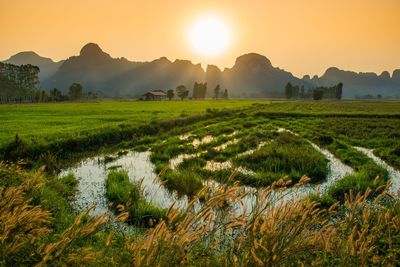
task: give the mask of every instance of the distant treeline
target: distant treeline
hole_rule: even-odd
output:
[[[40,70],[38,67],[31,65],[26,65],[16,66],[16,65],[1,63],[0,61],[0,102],[10,102],[14,101],[25,102],[32,102],[36,100],[40,95],[38,74]]]
[[[70,86],[68,94],[64,94],[56,88],[53,89],[48,92],[40,89],[38,75],[40,70],[38,67],[31,65],[23,65],[19,66],[11,64],[1,63],[0,61],[0,103],[31,103],[40,102],[73,101],[77,101],[83,99],[95,99],[99,97],[99,93],[88,92],[84,93],[82,85],[75,83]]]
[[[205,99],[207,94],[207,82],[201,83],[196,82],[194,83],[192,99]],[[176,96],[182,100],[188,97],[189,97],[189,90],[184,85],[180,85],[176,87],[175,91],[171,89],[167,91],[167,97],[170,101],[174,96],[176,91]],[[216,99],[222,98],[223,99],[228,99],[228,89],[227,91],[226,87],[222,93],[221,90],[220,85],[217,85],[214,89],[214,93],[213,98]]]
[[[389,96],[385,96],[385,97],[380,94],[375,95],[367,94],[365,95],[355,95],[355,99],[393,99],[394,97]]]
[[[299,87],[298,85],[294,86],[289,82],[285,87],[285,95],[287,99],[312,99],[316,100],[327,99],[342,99],[343,87],[343,83],[338,83],[337,85],[330,87],[321,87],[323,86],[313,88],[305,89],[304,86]]]
[[[94,93],[90,91],[84,93],[84,89],[82,85],[78,83],[73,83],[69,88],[68,94],[64,95],[61,91],[56,88],[50,90],[49,94],[46,93],[46,97],[47,101],[57,102],[64,101],[75,101],[92,99],[96,99],[100,97],[104,97],[102,95],[98,93]]]

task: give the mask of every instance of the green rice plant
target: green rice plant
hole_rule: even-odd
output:
[[[264,176],[266,181],[277,180],[281,179],[284,176],[288,176],[296,182],[304,175],[310,177],[312,182],[318,182],[324,179],[328,173],[327,162],[323,155],[314,149],[311,145],[304,141],[302,139],[291,134],[282,132],[270,143],[255,151],[251,155],[240,156],[234,159],[233,161],[236,166],[242,166],[259,173],[260,177]]]
[[[340,141],[335,141],[328,146],[328,149],[345,164],[350,166],[356,170],[361,170],[365,164],[369,164],[372,160],[362,153],[361,153],[352,147],[345,143]]]
[[[380,166],[379,166],[372,162],[370,162],[363,166],[361,170],[353,174],[346,176],[331,186],[327,191],[327,198],[333,198],[339,200],[344,200],[345,195],[351,191],[355,193],[364,193],[368,190],[372,190],[372,196],[377,195],[388,180],[388,174],[387,170]]]
[[[113,170],[109,172],[106,181],[106,195],[107,199],[115,205],[127,203],[130,198],[134,197],[137,202],[137,193],[135,191],[131,196],[132,188],[135,188],[129,181],[128,173],[123,170]]]
[[[179,169],[174,170],[167,170],[161,177],[162,180],[165,181],[165,186],[170,189],[176,191],[180,196],[185,195],[192,196],[196,194],[202,187],[202,177],[191,168],[185,169]]]
[[[140,183],[133,184],[129,182],[129,177],[127,172],[123,170],[111,170],[106,179],[106,197],[111,202],[113,207],[119,214],[119,218],[122,220],[139,227],[150,227],[155,225],[164,215],[164,211],[157,207],[145,201]]]

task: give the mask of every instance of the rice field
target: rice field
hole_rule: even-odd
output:
[[[399,192],[400,186],[400,103],[395,101],[337,101],[315,102],[261,101],[224,101],[118,102],[13,106],[21,116],[15,122],[11,117],[4,121],[5,131],[0,134],[2,159],[15,162],[0,165],[1,196],[13,203],[0,210],[2,221],[10,223],[13,211],[21,205],[39,220],[34,226],[24,221],[26,229],[33,229],[28,241],[13,250],[7,242],[0,246],[1,264],[78,265],[190,266],[307,265],[396,265],[399,256],[400,218]],[[65,113],[65,128],[56,123],[63,106],[69,111]],[[0,117],[7,117],[13,112],[0,106]],[[6,241],[14,238],[11,232],[0,232]],[[22,255],[36,255],[26,262]],[[48,237],[38,239],[38,233]]]

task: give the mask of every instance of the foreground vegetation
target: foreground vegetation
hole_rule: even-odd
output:
[[[246,266],[250,265],[261,266],[270,265],[274,266],[303,264],[308,265],[348,265],[352,266],[381,264],[387,266],[394,266],[398,263],[400,240],[400,207],[398,202],[392,200],[385,190],[371,201],[367,201],[371,191],[356,195],[351,192],[347,195],[342,205],[335,204],[327,209],[319,207],[318,203],[306,200],[292,203],[283,202],[277,206],[269,200],[268,196],[274,191],[271,187],[266,187],[255,195],[257,202],[250,213],[236,213],[233,208],[240,204],[247,193],[237,186],[204,187],[188,207],[181,212],[171,207],[167,213],[167,217],[140,237],[123,235],[112,228],[107,229],[107,220],[106,216],[92,217],[87,213],[79,215],[67,223],[63,228],[58,230],[52,224],[56,221],[55,216],[60,210],[60,206],[55,205],[53,210],[46,204],[49,196],[41,195],[35,202],[31,197],[33,191],[42,191],[52,183],[45,174],[23,172],[18,166],[1,164],[0,167],[1,181],[10,176],[14,177],[14,184],[7,186],[2,182],[1,188],[0,229],[0,264],[5,265],[29,265],[46,266],[77,265],[144,266],[174,266],[178,265],[197,266]],[[203,204],[200,209],[194,209],[197,198],[202,198]],[[297,186],[301,186],[306,179],[302,179]]]
[[[395,168],[400,169],[399,153],[400,141],[400,107],[396,101],[380,102],[296,102],[277,101],[256,103],[252,101],[180,101],[176,102],[113,102],[8,106],[0,111],[5,131],[0,132],[0,158],[9,162],[0,164],[0,265],[59,266],[71,265],[134,266],[249,266],[282,266],[295,265],[344,266],[375,265],[396,266],[400,257],[400,201],[387,193],[389,177],[388,171],[354,147],[360,146],[368,148]],[[111,169],[105,182],[106,196],[116,216],[92,216],[91,209],[81,214],[71,204],[79,181],[71,174],[58,178],[58,170],[68,164],[67,160],[84,157],[86,152],[120,148],[141,151],[151,149],[151,160],[164,186],[181,196],[188,196],[189,206],[179,209],[173,206],[166,211],[147,202],[141,184],[130,182],[126,171]],[[330,172],[324,155],[316,148],[325,149],[354,170],[327,188],[326,192],[287,202],[281,200],[291,190],[301,189],[307,183],[312,186],[325,182]],[[114,227],[116,221],[135,230],[127,232],[122,228]],[[254,200],[252,207],[247,206],[249,196]],[[103,162],[117,160],[106,155]],[[241,185],[246,185],[258,190],[250,191]],[[121,151],[115,158],[121,157],[127,153]],[[226,109],[214,109],[218,104]]]

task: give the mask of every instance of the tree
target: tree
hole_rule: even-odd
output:
[[[207,90],[207,83],[199,83],[195,82],[194,84],[193,91],[193,98],[196,99],[205,99],[206,94]]]
[[[98,97],[97,93],[95,93],[90,91],[86,94],[86,98],[89,99],[97,99]]]
[[[299,86],[295,85],[297,86],[293,86],[292,88],[292,92],[291,94],[292,98],[299,98],[300,90]]]
[[[215,87],[214,92],[214,98],[217,100],[219,96],[220,90],[220,85],[219,84]]]
[[[226,99],[228,99],[228,91],[229,90],[225,89],[223,94],[223,98]]]
[[[69,95],[71,100],[74,101],[81,99],[81,98],[83,94],[83,89],[82,85],[77,83],[73,83],[69,88]]]
[[[320,88],[317,88],[313,90],[313,99],[315,100],[319,100],[323,99],[324,94],[324,90]]]
[[[340,82],[337,86],[336,97],[338,100],[342,99],[343,83]]]
[[[285,87],[285,94],[287,99],[291,99],[293,95],[293,87],[289,81]]]
[[[21,65],[19,66],[11,64],[0,63],[0,98],[6,102],[13,101],[20,102],[24,99],[25,100],[30,99],[31,101],[35,99],[40,99],[40,94],[39,97],[37,91],[40,90],[38,75],[39,71],[40,71],[38,67],[30,65]]]
[[[176,87],[176,92],[178,97],[183,101],[183,99],[187,97],[189,93],[189,92],[185,86],[184,85],[180,85]]]
[[[174,99],[174,91],[171,89],[170,88],[167,92],[167,97],[170,101],[173,97]]]
[[[304,98],[305,96],[305,90],[304,86],[305,85],[301,86],[300,93],[300,98]]]
[[[62,97],[62,95],[61,91],[56,88],[55,88],[51,90],[50,91],[50,97],[52,101],[61,101]]]
[[[40,90],[40,102],[46,102],[48,98],[46,91],[42,90]]]

